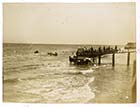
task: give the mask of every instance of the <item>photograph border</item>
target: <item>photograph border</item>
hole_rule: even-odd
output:
[[[140,35],[140,0],[92,0],[94,1],[88,0],[55,0],[2,0],[0,6],[1,11],[0,24],[1,36],[0,40],[1,44],[0,45],[1,49],[0,50],[0,65],[1,69],[0,76],[1,76],[0,81],[1,85],[0,90],[1,98],[0,96],[1,107],[44,107],[48,106],[55,107],[66,107],[64,106],[72,107],[70,106],[77,107],[77,106],[84,107],[92,107],[90,106],[99,107],[113,107],[111,106],[118,107],[140,107],[140,72],[139,74],[140,68]],[[3,77],[2,73],[3,69],[3,36],[3,3],[95,3],[95,2],[99,3],[104,2],[108,3],[109,2],[135,2],[136,4],[136,81],[137,87],[136,91],[137,95],[137,99],[136,103],[132,104],[77,104],[79,105],[75,104],[40,104],[22,103],[3,103],[3,83],[2,81]]]

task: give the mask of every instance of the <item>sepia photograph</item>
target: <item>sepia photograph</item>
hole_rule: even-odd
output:
[[[2,3],[3,13],[3,54],[2,58],[3,64],[2,71],[3,93],[3,102],[8,103],[32,103],[55,104],[67,104],[71,103],[86,104],[119,103],[119,104],[130,103],[136,103],[136,62],[137,64],[136,56],[136,2],[111,2],[105,3],[100,3]]]

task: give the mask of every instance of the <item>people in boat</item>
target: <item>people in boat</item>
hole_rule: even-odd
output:
[[[57,56],[59,54],[56,52],[55,51],[54,56]]]
[[[49,52],[48,55],[53,56],[57,56],[59,54],[57,52],[51,53],[53,52]]]
[[[37,50],[33,52],[36,54],[40,52]]]

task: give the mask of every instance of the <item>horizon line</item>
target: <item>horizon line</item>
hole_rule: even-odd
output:
[[[130,43],[128,42],[124,44],[97,44],[99,43],[95,44],[91,44],[85,43],[87,44],[77,43],[20,43],[16,42],[18,43],[14,42],[16,43],[10,42],[3,42],[3,44],[31,44],[38,45],[36,44],[41,45],[127,45],[125,44]],[[135,43],[137,42],[132,42]]]

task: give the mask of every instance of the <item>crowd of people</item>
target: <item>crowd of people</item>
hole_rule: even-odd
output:
[[[94,47],[86,48],[87,47],[78,48],[77,53],[76,51],[76,56],[84,56],[91,57],[95,57],[102,54],[106,54],[115,52],[119,51],[118,50],[116,45],[114,49],[113,48],[109,46],[107,47],[103,46],[102,48],[101,46],[98,48],[92,48]]]

